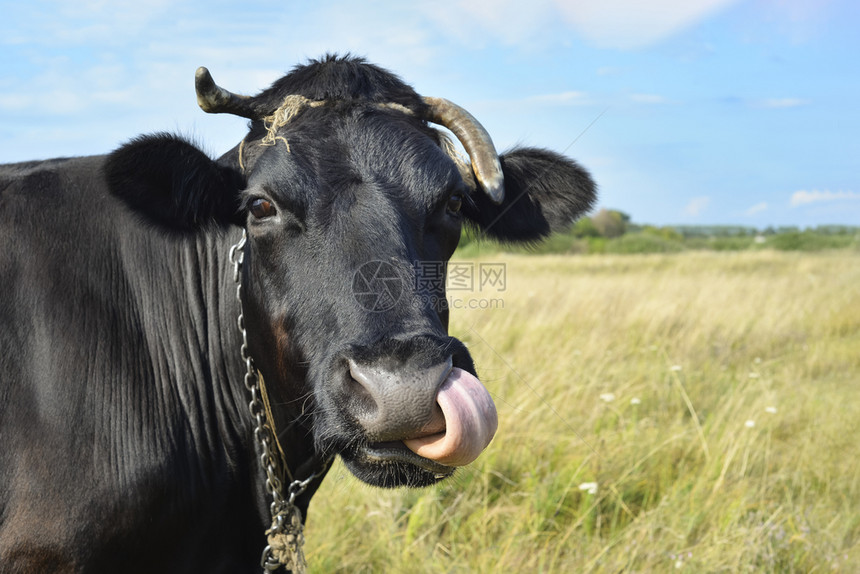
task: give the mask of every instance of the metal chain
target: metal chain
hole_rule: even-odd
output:
[[[265,489],[273,497],[270,505],[271,527],[266,532],[269,543],[264,550],[261,559],[261,566],[264,572],[272,572],[284,566],[295,574],[304,573],[307,567],[303,551],[304,538],[301,512],[295,504],[296,498],[302,494],[319,472],[314,472],[306,480],[295,480],[289,485],[286,497],[280,477],[281,464],[286,464],[276,453],[273,421],[269,421],[261,395],[258,375],[249,352],[242,303],[241,269],[244,259],[244,247],[247,241],[247,232],[243,229],[242,238],[230,249],[229,257],[233,265],[234,281],[237,285],[236,295],[239,305],[238,327],[242,335],[241,356],[246,366],[244,385],[251,397],[249,411],[255,423],[254,436],[260,448],[260,463],[266,478]]]

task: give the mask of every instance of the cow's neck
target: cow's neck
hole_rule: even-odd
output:
[[[243,383],[245,367],[240,355],[241,337],[237,327],[239,308],[229,251],[242,232],[237,228],[228,231],[214,230],[190,236],[167,236],[154,230],[124,240],[125,281],[136,312],[147,328],[143,334],[149,363],[137,366],[144,378],[158,388],[145,391],[149,396],[150,419],[177,426],[176,431],[183,434],[194,455],[188,459],[189,470],[204,475],[217,467],[250,469],[251,476],[235,477],[239,480],[255,483],[255,501],[264,522],[268,515],[268,503],[253,440],[253,426],[248,407],[248,395]],[[296,473],[306,472],[314,451],[306,430],[288,427],[276,419],[288,467]],[[305,513],[310,496],[318,485],[317,480],[297,504]]]
[[[221,450],[233,453],[241,449],[249,423],[242,412],[244,400],[240,381],[232,381],[241,368],[239,357],[235,355],[239,339],[234,327],[237,310],[226,262],[230,238],[214,232],[192,236],[166,236],[158,230],[143,230],[126,238],[122,243],[125,278],[133,311],[143,325],[144,352],[139,353],[150,363],[140,365],[142,379],[152,378],[157,389],[150,389],[150,408],[184,415],[188,430],[194,437],[194,446],[203,457]]]
[[[269,462],[262,464],[268,480],[267,489],[274,497],[276,506],[282,501],[289,501],[286,507],[279,507],[285,512],[294,505],[301,509],[303,517],[308,502],[329,469],[333,457],[323,457],[315,451],[312,431],[301,424],[304,412],[297,412],[288,406],[295,403],[283,379],[278,379],[275,385],[267,385],[263,372],[257,369],[249,343],[251,336],[245,329],[253,330],[246,320],[244,305],[246,287],[243,283],[249,275],[244,268],[247,264],[245,248],[247,236],[244,231],[240,238],[230,249],[229,256],[233,271],[238,311],[237,329],[241,336],[240,353],[244,367],[243,381],[251,400],[249,410],[254,426],[254,435],[258,452],[266,453]],[[279,405],[277,409],[272,408],[273,404]]]

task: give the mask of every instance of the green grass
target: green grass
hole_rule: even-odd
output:
[[[517,245],[499,245],[493,242],[479,239],[469,230],[464,231],[458,252],[461,257],[483,257],[500,252],[519,254],[633,254],[672,253],[684,251],[742,251],[747,250],[816,251],[853,249],[860,252],[860,233],[848,230],[831,233],[814,230],[797,231],[789,230],[769,235],[736,235],[714,236],[697,235],[685,237],[669,228],[657,228],[646,226],[640,230],[626,233],[618,237],[576,237],[573,232],[553,234],[539,244],[525,247]]]
[[[805,572],[860,572],[860,253],[848,250],[813,253],[767,251],[682,253],[667,255],[600,255],[584,257],[493,255],[479,261],[507,263],[507,288],[502,294],[504,309],[458,310],[452,314],[452,332],[470,345],[482,379],[497,400],[500,430],[483,457],[439,486],[415,491],[381,491],[362,485],[338,463],[311,504],[306,547],[312,572]],[[587,482],[597,482],[596,495],[579,488]]]

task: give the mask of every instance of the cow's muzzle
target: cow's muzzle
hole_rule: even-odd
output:
[[[362,364],[352,360],[348,361],[355,399],[352,414],[365,432],[369,445],[366,455],[371,459],[405,462],[442,474],[440,467],[463,466],[472,462],[487,447],[496,431],[498,422],[495,406],[487,390],[475,376],[465,370],[452,366],[452,359],[423,369],[405,368],[402,364],[396,369],[387,368],[380,363]]]

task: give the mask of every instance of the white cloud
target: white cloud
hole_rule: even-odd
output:
[[[630,100],[635,103],[650,104],[659,104],[668,103],[668,100],[664,97],[659,95],[653,94],[630,94]]]
[[[431,4],[423,5],[426,15],[440,24],[440,32],[457,36],[461,41],[473,44],[482,44],[482,35],[475,30],[486,32],[508,44],[533,49],[551,39],[553,25],[560,22],[564,27],[573,29],[591,44],[601,48],[636,49],[655,44],[670,36],[694,25],[711,15],[740,0],[652,0],[645,2],[634,0],[604,0],[600,2],[588,2],[580,0],[480,0],[439,0]]]
[[[759,104],[760,107],[776,109],[797,107],[812,104],[811,100],[798,98],[773,98],[762,100]]]
[[[656,43],[671,35],[696,24],[707,17],[737,1],[738,0],[652,0],[645,2],[630,0],[604,0],[600,2],[586,2],[579,0],[555,0],[556,5],[567,22],[589,41],[599,47],[625,49],[642,48]]]
[[[747,216],[751,216],[756,214],[767,210],[768,206],[767,202],[760,202],[747,209],[744,213]]]
[[[585,99],[587,95],[583,92],[575,91],[568,91],[555,94],[546,94],[534,96],[528,98],[529,101],[537,103],[568,105],[573,104],[582,104],[587,103]]]
[[[418,9],[428,18],[438,24],[438,33],[453,37],[472,48],[484,47],[488,36],[498,39],[507,44],[532,48],[546,40],[546,28],[555,15],[551,0],[533,0],[526,2],[519,0],[438,0],[434,2],[417,4]]]
[[[800,190],[793,193],[791,197],[790,203],[792,207],[813,203],[834,201],[843,200],[860,200],[860,193],[851,191],[844,191],[814,190],[810,191],[804,190]]]
[[[112,2],[105,0],[79,1],[74,0],[57,0],[50,2],[33,2],[26,20],[25,32],[27,44],[58,45],[62,46],[102,44],[127,46],[129,41],[148,33],[154,23],[162,23],[175,17],[177,10],[175,3],[168,0],[149,0],[142,2],[119,0]]]
[[[698,216],[706,209],[710,202],[710,198],[706,196],[692,198],[690,201],[684,208],[684,214],[691,216]]]
[[[0,94],[0,111],[11,113],[19,111],[27,108],[30,102],[30,98],[26,95],[13,93]]]

